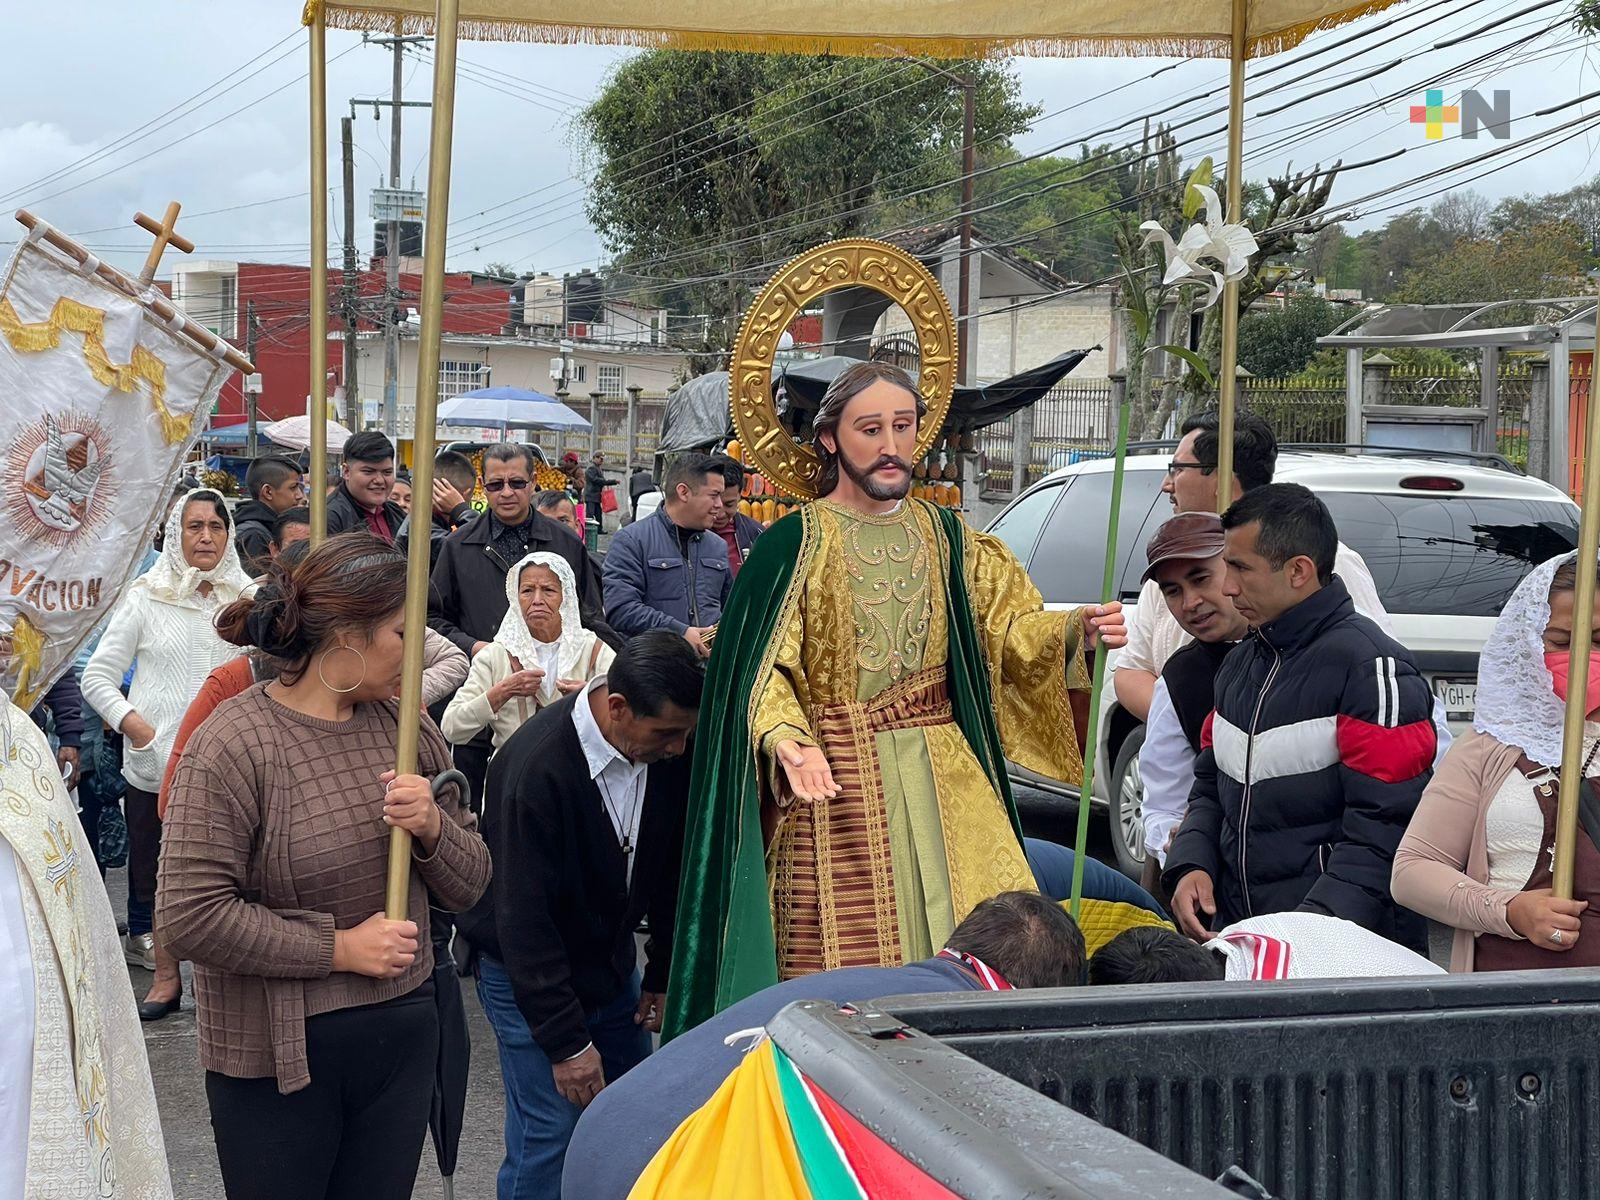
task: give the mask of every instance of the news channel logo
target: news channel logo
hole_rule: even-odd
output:
[[[1410,124],[1423,126],[1425,140],[1441,140],[1445,138],[1447,128],[1458,129],[1461,139],[1474,140],[1483,132],[1494,138],[1504,140],[1510,137],[1511,112],[1509,90],[1498,89],[1486,94],[1472,89],[1463,90],[1458,104],[1446,104],[1444,89],[1430,89],[1425,92],[1423,104],[1410,106]]]

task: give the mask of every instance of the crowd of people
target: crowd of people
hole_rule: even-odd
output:
[[[471,976],[498,1049],[505,1099],[500,1198],[624,1198],[658,1150],[740,1061],[728,1035],[763,1024],[792,999],[855,1002],[890,993],[1433,973],[1425,918],[1454,930],[1454,972],[1600,962],[1600,824],[1579,834],[1575,900],[1552,895],[1550,860],[1576,577],[1571,553],[1533,567],[1501,615],[1481,661],[1476,728],[1454,742],[1411,654],[1393,637],[1371,576],[1313,492],[1275,481],[1272,430],[1247,413],[1235,425],[1233,502],[1218,515],[1216,415],[1187,422],[1164,483],[1175,512],[1148,544],[1145,584],[1113,671],[1118,701],[1148,724],[1141,758],[1148,867],[1142,886],[1085,862],[1086,896],[1136,914],[1093,942],[1065,911],[1072,852],[1020,836],[1005,784],[959,744],[1071,767],[1091,658],[1123,640],[1118,606],[1050,615],[1000,543],[911,514],[895,479],[921,409],[869,429],[859,404],[909,404],[904,378],[876,363],[824,399],[833,485],[873,499],[867,516],[825,497],[820,528],[874,568],[905,572],[922,594],[825,556],[808,568],[804,638],[772,624],[765,685],[744,647],[712,655],[724,611],[746,630],[791,543],[737,513],[744,469],[723,455],[682,454],[665,470],[659,509],[619,528],[601,559],[569,490],[537,491],[535,452],[514,442],[437,456],[430,504],[397,475],[394,445],[378,432],[353,435],[328,497],[328,537],[312,549],[305,476],[290,458],[256,459],[235,510],[214,490],[178,490],[154,551],[84,658],[35,711],[102,875],[126,827],[126,960],[154,974],[137,1014],[157,1022],[184,1004],[180,961],[192,962],[202,1068],[224,1188],[230,1198],[409,1196],[417,1171],[457,972]],[[697,852],[717,820],[756,838],[756,889],[774,905],[771,979],[705,1011],[676,1008],[684,945],[696,948],[719,865]],[[823,856],[821,813],[867,769],[841,755],[866,741],[880,757],[878,863],[888,875],[887,920],[855,959],[804,939],[798,898],[825,909],[870,860]],[[396,776],[407,548],[425,514],[432,562],[418,772]],[[776,800],[748,821],[700,797],[710,755],[692,753],[697,727],[755,762],[733,785]],[[383,915],[391,829],[412,834],[409,920]],[[996,672],[976,714],[947,677],[961,651]],[[855,610],[890,629],[890,654],[873,660],[848,635]],[[573,483],[591,515],[615,481],[598,455]],[[1585,776],[1600,750],[1600,653],[1589,679]],[[967,573],[903,549],[920,538],[978,563]],[[1047,730],[1010,689],[1009,670],[1061,719]],[[847,437],[888,438],[860,468]]]

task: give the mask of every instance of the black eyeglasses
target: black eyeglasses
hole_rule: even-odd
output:
[[[1216,465],[1209,465],[1198,462],[1181,462],[1174,460],[1166,466],[1166,474],[1169,479],[1175,478],[1183,471],[1189,469],[1197,469],[1204,475],[1208,475],[1214,472]]]
[[[530,485],[530,480],[523,478],[514,478],[510,479],[498,479],[486,482],[484,486],[486,493],[496,494],[508,488],[518,492],[528,489]]]

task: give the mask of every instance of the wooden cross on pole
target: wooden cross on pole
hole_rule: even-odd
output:
[[[163,219],[159,222],[139,211],[134,218],[136,225],[154,236],[156,240],[147,258],[140,280],[143,284],[150,284],[153,280],[165,250],[169,245],[186,254],[192,254],[195,248],[192,242],[175,232],[175,227],[181,207],[175,200],[168,205]]]

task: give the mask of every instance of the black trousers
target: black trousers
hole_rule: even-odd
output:
[[[156,892],[162,824],[157,813],[157,794],[128,785],[123,800],[123,809],[128,830],[129,852],[128,862],[129,926],[132,934],[150,933]]]
[[[439,1021],[432,979],[404,996],[382,1003],[314,1016],[305,1021],[311,1084],[291,1095],[280,1095],[274,1078],[235,1079],[208,1070],[205,1085],[227,1200],[407,1200],[412,1194],[428,1123],[438,1051]]]

